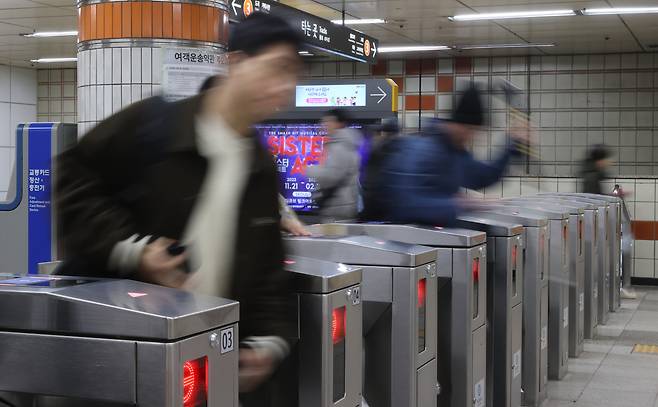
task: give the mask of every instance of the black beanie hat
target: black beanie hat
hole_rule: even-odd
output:
[[[467,91],[462,96],[456,108],[453,112],[452,121],[457,123],[481,126],[484,122],[484,113],[479,91],[475,86],[471,85]]]

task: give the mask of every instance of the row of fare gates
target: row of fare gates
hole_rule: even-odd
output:
[[[298,326],[291,373],[297,407],[485,407],[540,406],[547,397],[547,381],[563,379],[568,370],[569,358],[578,358],[586,340],[595,336],[597,330],[620,305],[621,270],[630,264],[622,248],[623,200],[614,196],[556,193],[500,200],[484,211],[461,216],[458,228],[376,223],[336,223],[310,226],[312,237],[285,237],[289,255],[284,267],[295,276]],[[12,373],[0,375],[0,406],[45,406],[238,407],[239,304],[231,300],[204,296],[129,280],[107,280],[37,274],[29,261],[44,250],[55,259],[56,234],[49,193],[28,188],[36,171],[47,186],[55,168],[49,162],[62,139],[62,125],[31,125],[21,130],[26,140],[17,144],[17,172],[25,182],[17,182],[8,203],[0,205],[0,227],[13,233],[2,234],[4,274],[0,274],[0,371]],[[43,148],[31,148],[30,132],[51,141]]]

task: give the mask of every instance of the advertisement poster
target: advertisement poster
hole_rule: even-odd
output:
[[[203,83],[209,76],[224,75],[227,71],[228,66],[226,56],[219,51],[215,51],[198,49],[176,48],[168,48],[164,50],[163,64],[162,83],[163,94],[167,100],[174,101],[193,96],[198,93],[200,88]]]
[[[265,145],[275,158],[282,186],[282,193],[291,209],[298,211],[310,211],[317,208],[312,199],[312,194],[318,187],[316,181],[306,176],[306,170],[308,166],[317,164],[321,158],[325,135],[324,128],[318,124],[273,124],[271,125],[260,125],[256,127]]]
[[[366,84],[351,84],[347,85],[309,85],[297,86],[296,91],[296,107],[362,107],[366,106]]]

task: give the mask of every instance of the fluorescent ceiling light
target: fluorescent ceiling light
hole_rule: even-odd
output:
[[[51,37],[59,37],[76,36],[78,35],[78,31],[53,31],[49,32],[36,32],[28,34],[23,34],[24,37],[36,37],[40,38]]]
[[[344,21],[345,25],[356,25],[377,24],[382,24],[386,23],[386,21],[382,19],[347,19],[345,20]],[[339,20],[331,20],[332,23],[340,25],[343,25],[343,20],[341,19]]]
[[[450,20],[457,21],[467,21],[490,20],[506,19],[525,18],[554,17],[573,16],[577,13],[573,10],[562,9],[564,10],[554,10],[532,11],[509,12],[489,13],[469,14],[457,15],[449,18]]]
[[[313,56],[313,54],[307,51],[300,51],[297,53],[301,56]]]
[[[519,43],[517,44],[493,44],[471,45],[460,45],[455,47],[458,49],[464,50],[479,49],[490,49],[513,48],[523,48],[546,47],[552,47],[556,45],[552,43]]]
[[[73,62],[77,62],[77,58],[75,57],[62,57],[60,58],[43,58],[31,60],[32,63],[54,63]]]
[[[658,13],[658,7],[623,7],[621,8],[603,8],[583,9],[582,12],[585,15],[605,15],[628,14],[635,14],[654,13]]]
[[[379,53],[392,53],[413,52],[432,51],[447,50],[451,48],[443,45],[437,45],[435,46],[379,46]]]

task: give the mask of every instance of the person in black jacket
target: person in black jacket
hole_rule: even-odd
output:
[[[81,139],[78,145],[60,157],[57,183],[59,218],[66,260],[60,273],[115,278],[128,278],[238,300],[240,304],[240,392],[251,392],[263,384],[288,353],[295,326],[291,316],[291,278],[283,269],[283,247],[279,226],[278,184],[276,168],[270,155],[260,144],[251,125],[265,119],[292,99],[301,64],[298,54],[300,39],[294,29],[277,17],[256,13],[237,25],[230,43],[230,70],[220,85],[197,96],[172,104],[155,97],[134,104],[102,122]],[[173,246],[183,247],[182,253],[172,250]]]
[[[601,182],[607,177],[606,170],[611,165],[610,152],[604,145],[595,145],[589,152],[583,166],[582,175],[584,184],[583,185],[583,192],[597,194],[602,194]]]

